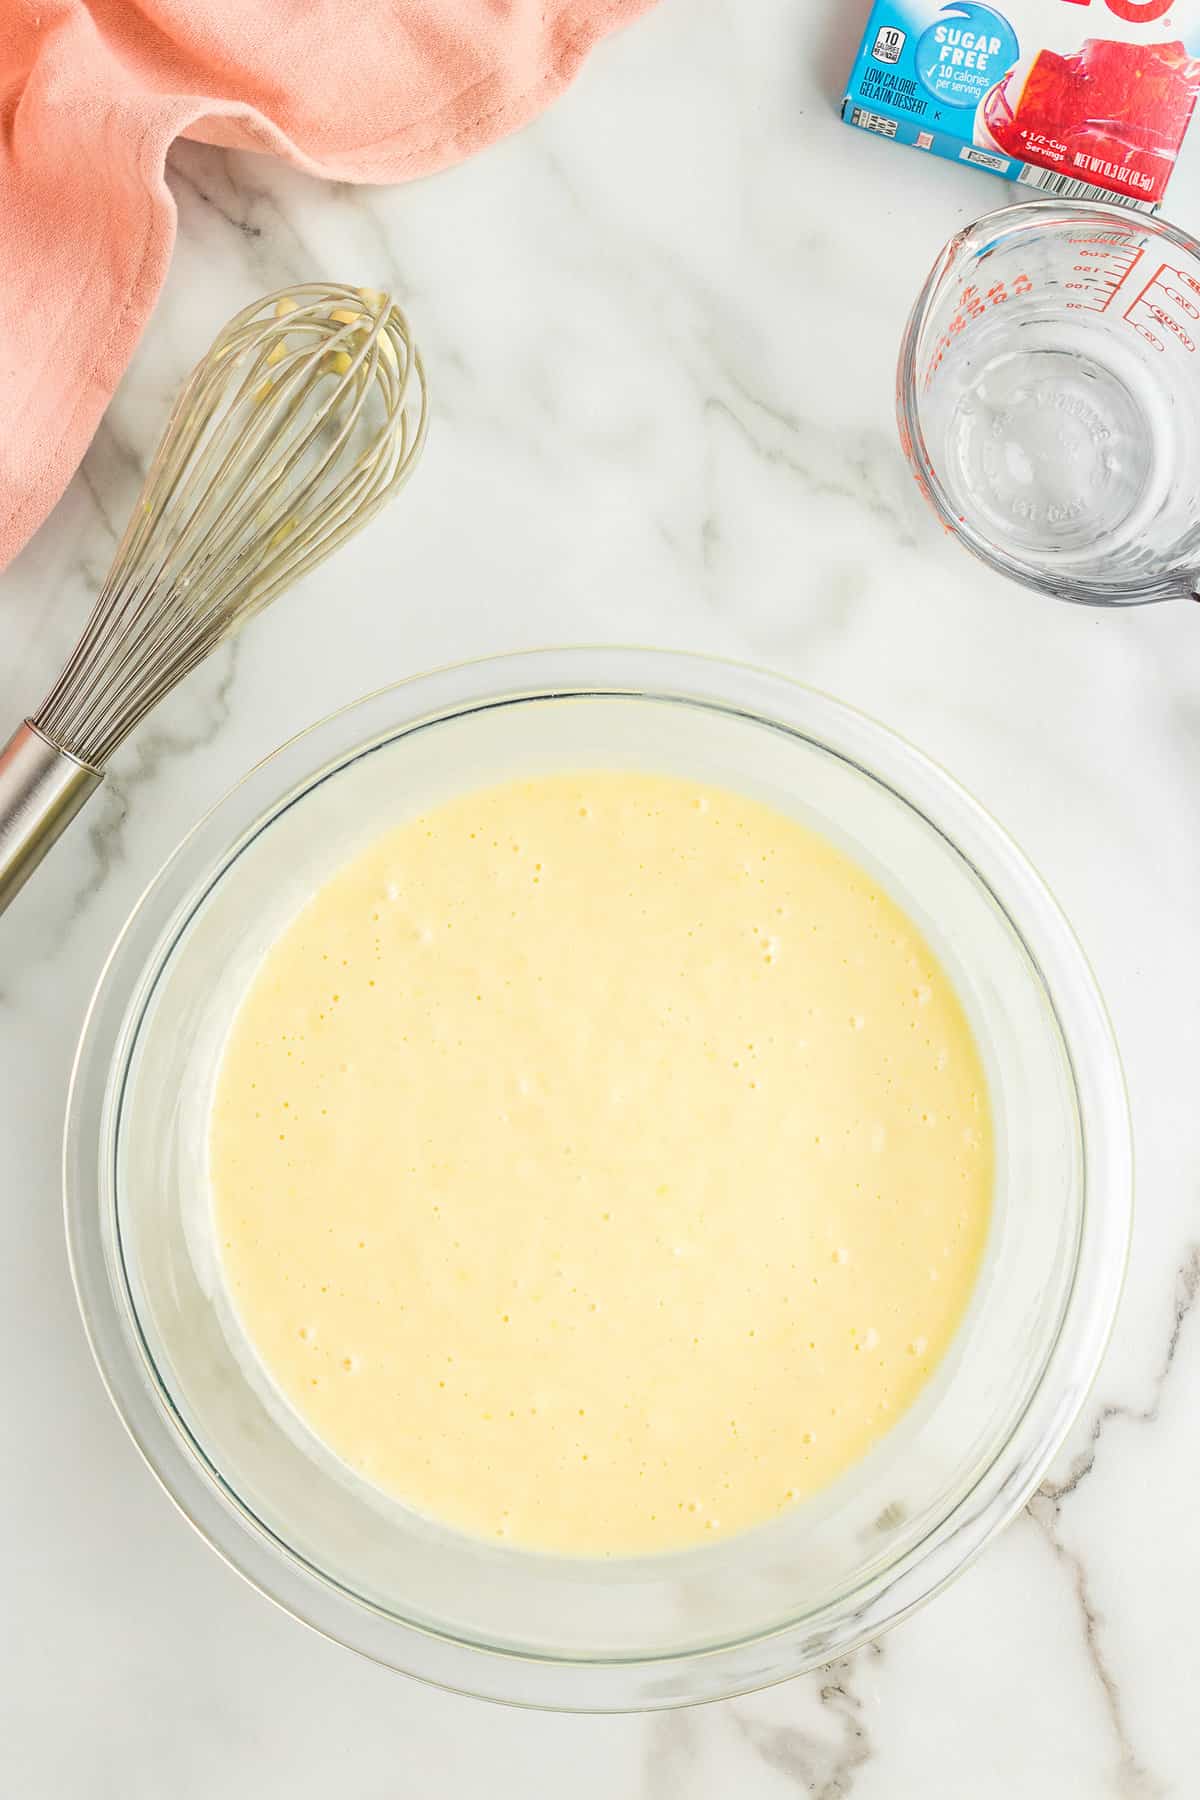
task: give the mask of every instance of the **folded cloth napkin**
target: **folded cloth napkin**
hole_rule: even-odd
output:
[[[135,347],[165,277],[175,226],[175,207],[164,178],[165,156],[174,137],[277,154],[305,171],[348,181],[391,183],[446,167],[527,121],[562,91],[597,38],[645,9],[652,0],[0,0],[0,569],[39,525],[69,480]]]

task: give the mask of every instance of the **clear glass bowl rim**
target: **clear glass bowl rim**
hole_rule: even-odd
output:
[[[280,1607],[330,1638],[380,1663],[454,1691],[515,1705],[584,1712],[635,1711],[720,1699],[770,1685],[846,1654],[911,1613],[959,1574],[1029,1499],[1085,1401],[1109,1339],[1122,1284],[1132,1222],[1132,1151],[1127,1094],[1111,1026],[1083,950],[1054,899],[1012,839],[953,778],[888,728],[826,694],[769,671],[696,654],[631,647],[586,646],[529,651],[448,666],[377,690],[308,727],[250,770],[178,843],[133,907],[101,972],[83,1025],[71,1078],[64,1145],[64,1196],[70,1265],[86,1333],[109,1397],[148,1466],[184,1516],[229,1565]],[[113,1054],[121,1026],[175,919],[230,848],[306,780],[359,747],[417,723],[497,701],[603,695],[692,702],[790,731],[845,759],[921,814],[962,856],[1005,912],[1041,976],[1071,1058],[1084,1152],[1083,1214],[1074,1277],[1062,1324],[1030,1405],[979,1480],[928,1536],[870,1583],[783,1628],[714,1649],[635,1661],[556,1660],[496,1650],[422,1629],[366,1605],[303,1563],[252,1519],[192,1446],[147,1362],[122,1277],[114,1220],[105,1214],[97,1153]]]

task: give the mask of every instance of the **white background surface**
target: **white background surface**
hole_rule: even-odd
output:
[[[177,381],[230,312],[262,290],[316,274],[398,288],[418,327],[436,395],[436,427],[421,473],[397,507],[171,699],[118,758],[101,797],[0,926],[0,1379],[3,1383],[0,1792],[25,1800],[457,1799],[478,1794],[644,1800],[982,1800],[1192,1796],[1200,1789],[1200,1558],[1196,1546],[1199,1224],[1200,618],[1187,603],[1106,614],[1071,609],[1000,583],[941,537],[901,463],[890,409],[895,348],[911,296],[944,237],[1012,191],[991,179],[846,130],[835,107],[866,7],[834,0],[668,0],[597,53],[575,89],[542,122],[466,167],[401,191],[322,187],[263,160],[181,145],[172,163],[181,234],[165,297],[80,475],[51,520],[0,583],[0,697],[13,724],[37,703],[85,617]],[[507,1712],[424,1690],[320,1640],[254,1595],[186,1528],[141,1465],[102,1393],[77,1322],[63,1248],[57,1166],[72,1044],[106,949],[128,908],[177,837],[249,764],[299,727],[383,681],[449,660],[554,641],[650,640],[752,659],[821,685],[895,726],[955,772],[1015,835],[1059,896],[1094,962],[1126,1058],[1139,1158],[1139,1208],[1126,1301],[1099,1385],[1050,1486],[956,1587],[877,1646],[826,1672],[752,1699],[667,1718],[578,1720]],[[1167,207],[1184,227],[1200,228],[1199,140]]]

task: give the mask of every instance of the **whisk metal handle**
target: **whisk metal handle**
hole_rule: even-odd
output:
[[[27,719],[0,752],[0,913],[4,910],[101,780],[101,774],[55,746]]]

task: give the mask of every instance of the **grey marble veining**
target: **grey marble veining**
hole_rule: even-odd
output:
[[[265,159],[181,144],[171,162],[181,233],[164,298],[76,480],[44,530],[0,580],[0,699],[14,722],[41,697],[87,612],[177,382],[229,312],[263,290],[319,272],[401,291],[430,364],[436,422],[424,468],[398,507],[188,683],[118,756],[104,794],[0,926],[0,1328],[5,1376],[5,1619],[0,1670],[0,1789],[24,1800],[227,1800],[562,1795],[662,1800],[1188,1800],[1200,1790],[1197,1394],[1200,1390],[1200,975],[1200,616],[1184,604],[1106,615],[1057,606],[994,580],[942,538],[902,467],[890,414],[894,352],[910,298],[944,236],[1008,194],[997,182],[846,132],[833,107],[865,7],[670,0],[596,54],[575,89],[538,124],[463,168],[398,191],[320,185]],[[1139,1165],[1139,1210],[1125,1302],[1096,1391],[1050,1479],[1019,1521],[937,1602],[847,1662],[765,1694],[680,1716],[579,1720],[523,1715],[426,1692],[313,1637],[253,1594],[186,1529],[138,1463],[91,1370],[68,1285],[57,1198],[61,1117],[73,1042],[102,959],[129,906],[179,835],[250,764],[293,731],[385,679],[460,658],[555,641],[650,640],[772,663],[875,713],[952,768],[1022,843],[1074,921],[1111,1007],[1129,1078]],[[1200,149],[1193,143],[1168,210],[1200,227]]]

